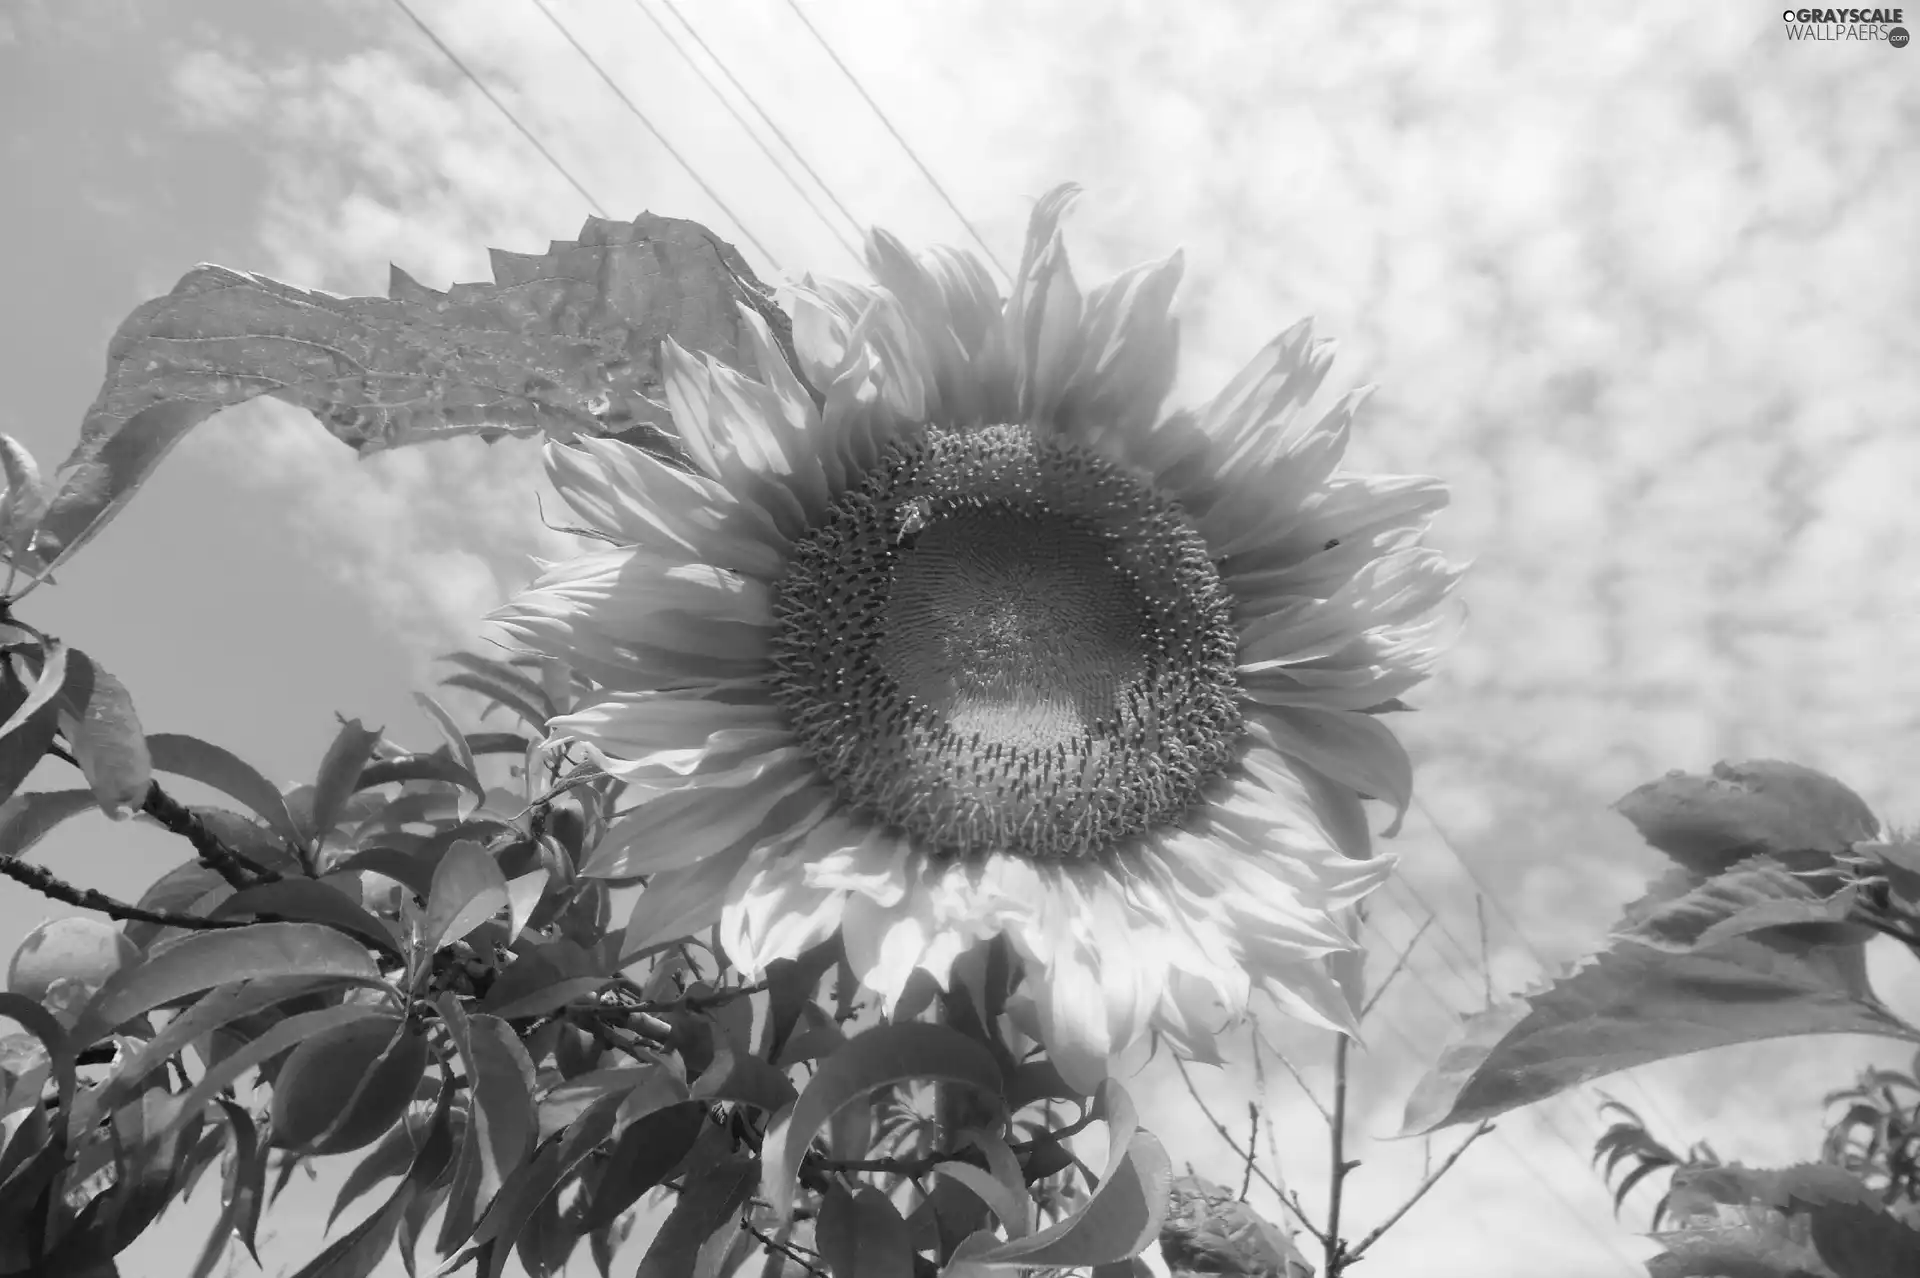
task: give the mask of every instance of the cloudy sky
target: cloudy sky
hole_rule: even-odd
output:
[[[950,195],[963,223],[783,0],[677,0],[699,43],[664,0],[550,0],[549,10],[618,85],[624,103],[535,2],[410,0],[418,14],[574,176],[557,173],[390,0],[9,0],[0,7],[0,280],[0,425],[50,465],[68,452],[119,320],[203,259],[341,293],[382,293],[391,261],[429,285],[487,278],[488,246],[538,252],[595,212],[693,217],[738,245],[764,279],[858,272],[851,218],[918,242],[985,243],[1011,261],[1034,195],[1068,178],[1088,188],[1069,233],[1083,281],[1184,245],[1185,400],[1204,396],[1279,329],[1307,313],[1344,344],[1335,379],[1382,383],[1352,449],[1355,466],[1445,475],[1457,493],[1437,540],[1472,560],[1466,633],[1409,723],[1424,800],[1399,842],[1407,873],[1375,909],[1376,971],[1432,910],[1438,918],[1379,1012],[1359,1067],[1357,1128],[1382,1136],[1458,1013],[1588,951],[1657,865],[1606,806],[1642,779],[1727,758],[1785,756],[1835,772],[1892,819],[1917,821],[1920,593],[1920,267],[1920,50],[1786,40],[1778,8],[1752,0],[1689,4],[1320,4],[1203,0],[1188,5],[801,0],[804,13]],[[357,462],[300,413],[248,407],[209,422],[26,616],[91,652],[132,687],[147,726],[218,740],[289,783],[310,775],[339,712],[430,741],[407,695],[553,543],[537,523],[535,451],[466,441]],[[1510,1117],[1371,1255],[1380,1275],[1613,1278],[1646,1254],[1585,1168],[1596,1098],[1586,1093]],[[1709,1136],[1727,1157],[1770,1162],[1813,1154],[1822,1093],[1876,1053],[1870,1043],[1826,1040],[1738,1049],[1669,1064],[1608,1084],[1673,1140]],[[130,897],[182,855],[165,838],[87,818],[46,845],[49,864]],[[1234,1182],[1238,1172],[1177,1081],[1155,1068],[1135,1085],[1176,1159]],[[1318,1202],[1326,1160],[1313,1104],[1269,1061],[1277,1172]],[[1419,1179],[1421,1143],[1360,1141],[1349,1209],[1363,1230]],[[312,1189],[277,1220],[270,1269],[312,1254],[321,1195]],[[142,1273],[181,1273],[206,1201],[155,1233]],[[62,909],[0,882],[0,942]],[[1909,960],[1876,952],[1874,969],[1894,1006],[1920,1014]],[[1253,1078],[1196,1073],[1237,1133]],[[1280,1030],[1289,1058],[1324,1096],[1328,1044]],[[745,86],[825,186],[778,145],[728,77]],[[804,198],[728,112],[753,120]]]

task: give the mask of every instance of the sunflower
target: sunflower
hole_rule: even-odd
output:
[[[1362,391],[1306,417],[1332,354],[1303,321],[1272,341],[1218,397],[1196,411],[1161,414],[1176,371],[1178,254],[1081,293],[1057,230],[1076,189],[1062,186],[1038,202],[1011,295],[1002,298],[978,258],[949,250],[917,257],[884,231],[867,242],[874,285],[803,281],[793,303],[799,380],[759,316],[744,308],[758,379],[666,344],[663,377],[686,468],[602,438],[548,448],[553,485],[608,546],[552,566],[494,618],[518,643],[565,660],[600,689],[550,729],[581,744],[636,799],[582,868],[603,877],[650,876],[627,932],[627,954],[716,924],[728,957],[752,975],[841,931],[851,969],[893,1009],[917,968],[944,988],[990,938],[1005,936],[1023,974],[1020,1013],[1070,1082],[1091,1088],[1117,1053],[1153,1032],[1191,1058],[1219,1060],[1215,1037],[1263,992],[1288,1014],[1350,1032],[1355,1018],[1326,961],[1356,945],[1337,917],[1389,874],[1390,859],[1372,857],[1363,796],[1406,809],[1412,781],[1408,757],[1380,716],[1429,672],[1456,568],[1420,540],[1446,489],[1432,479],[1336,473]]]

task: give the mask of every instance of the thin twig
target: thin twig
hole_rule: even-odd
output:
[[[1199,1095],[1186,1068],[1186,1064],[1177,1054],[1172,1058],[1194,1102],[1220,1137],[1236,1155],[1245,1158],[1246,1154]],[[1288,1194],[1264,1171],[1254,1165],[1253,1174],[1274,1193],[1277,1198],[1292,1211],[1303,1227],[1318,1240],[1324,1243],[1326,1236],[1305,1214],[1297,1198]]]
[[[1242,1181],[1237,1198],[1245,1201],[1250,1187],[1260,1126],[1260,1112],[1257,1103],[1250,1101],[1248,1107],[1250,1122],[1250,1129]]]
[[[827,1278],[826,1271],[798,1253],[792,1245],[769,1236],[757,1227],[744,1212],[739,1221],[742,1228],[752,1236],[770,1253],[776,1253],[797,1264],[818,1278]]]
[[[50,898],[79,908],[97,911],[117,920],[141,922],[185,929],[212,930],[246,926],[251,920],[213,919],[161,910],[152,910],[120,901],[96,890],[78,887],[59,878],[41,866],[9,857],[0,857],[0,873],[17,881]]]
[[[809,1155],[807,1161],[823,1170],[844,1173],[874,1172],[892,1174],[914,1179],[924,1176],[942,1162],[965,1161],[985,1166],[985,1158],[976,1148],[950,1151],[938,1150],[925,1156],[909,1159],[892,1157],[858,1160],[820,1158]],[[1095,1118],[1095,1110],[1090,1105],[1080,1118],[1063,1128],[1048,1131],[1045,1135],[1024,1141],[1008,1143],[1008,1148],[1018,1156],[1030,1153],[1043,1144],[1058,1144],[1084,1130]]]
[[[1284,1053],[1274,1050],[1274,1056],[1297,1084],[1301,1091],[1325,1121],[1330,1124],[1332,1120],[1331,1111],[1314,1093],[1302,1074]]]
[[[1362,1007],[1358,1017],[1363,1021],[1383,996],[1394,980],[1401,974],[1418,942],[1435,922],[1434,916],[1430,915],[1420,925],[1413,936],[1402,949],[1394,964]]]
[[[1476,911],[1478,927],[1481,965],[1483,977],[1485,1007],[1491,1008],[1494,1002],[1485,909],[1485,896],[1476,892]]]
[[[1360,1259],[1366,1251],[1402,1218],[1453,1166],[1473,1143],[1493,1130],[1493,1123],[1483,1122],[1428,1175],[1405,1202],[1346,1253],[1346,1261],[1350,1264]]]

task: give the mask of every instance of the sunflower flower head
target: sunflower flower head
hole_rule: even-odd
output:
[[[744,310],[757,377],[666,345],[666,386],[686,468],[605,439],[548,448],[554,486],[610,546],[552,566],[495,618],[517,642],[567,661],[600,690],[550,727],[587,748],[636,800],[582,869],[606,877],[650,876],[627,930],[629,955],[717,923],[728,957],[752,974],[841,932],[854,973],[893,1008],[917,969],[945,988],[982,941],[1005,936],[1022,970],[1019,1013],[1071,1083],[1091,1089],[1113,1056],[1152,1031],[1188,1056],[1217,1060],[1216,1036],[1262,992],[1291,1015],[1349,1031],[1354,1017],[1325,960],[1355,946],[1336,916],[1385,879],[1391,860],[1372,856],[1362,797],[1407,807],[1412,769],[1380,713],[1429,673],[1457,569],[1420,541],[1447,494],[1436,480],[1338,472],[1359,392],[1309,416],[1332,353],[1302,322],[1273,341],[1214,399],[1195,411],[1161,412],[1176,372],[1178,254],[1081,293],[1057,229],[1075,191],[1064,186],[1039,201],[1012,292],[1003,298],[976,257],[946,250],[918,257],[882,231],[868,242],[873,285],[805,281],[794,297],[794,370],[757,314]]]

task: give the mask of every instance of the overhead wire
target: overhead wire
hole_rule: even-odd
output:
[[[585,187],[478,76],[404,0],[391,0],[435,47],[507,120],[556,172],[565,179],[599,216],[608,217],[606,210]]]
[[[859,79],[824,36],[805,15],[795,0],[786,0],[787,6],[837,67],[945,204],[1004,277],[1011,280],[1012,276],[972,222],[960,208]]]
[[[703,177],[693,165],[664,135],[648,116],[632,100],[597,60],[578,40],[571,31],[552,11],[545,0],[530,0],[630,112],[694,181],[701,190],[776,270],[781,269],[776,257]]]
[[[633,0],[634,5],[654,26],[674,51],[694,72],[795,193],[856,263],[864,264],[863,256],[838,225],[830,219],[806,189],[783,165],[772,149],[723,92],[704,66],[692,56],[681,41],[642,0]]]
[[[761,105],[750,89],[733,74],[726,62],[708,43],[672,0],[658,0],[687,32],[689,36],[712,61],[733,88],[845,219],[857,235],[864,238],[868,229],[867,224],[853,214],[831,186],[817,171],[777,122]]]

